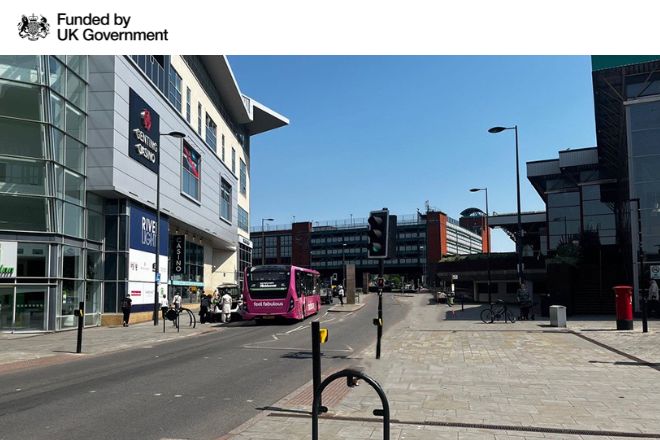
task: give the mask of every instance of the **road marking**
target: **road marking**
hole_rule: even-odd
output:
[[[182,397],[182,395],[178,394],[173,396],[176,398]]]
[[[248,349],[271,350],[293,351],[304,352],[311,352],[309,347],[302,348],[298,347],[269,347],[249,345],[245,345],[242,347]],[[324,349],[323,352],[340,352],[349,353],[354,352],[352,348],[347,346],[349,349]]]
[[[284,333],[287,334],[287,335],[292,333],[298,331],[307,327],[306,325],[300,325],[300,326],[294,329],[290,330]]]
[[[160,396],[163,394],[159,393],[155,393],[154,396]]]

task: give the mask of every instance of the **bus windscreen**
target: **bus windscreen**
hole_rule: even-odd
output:
[[[290,272],[286,271],[271,271],[254,271],[248,273],[248,285],[250,296],[255,299],[276,298],[282,298],[286,297],[289,288]]]

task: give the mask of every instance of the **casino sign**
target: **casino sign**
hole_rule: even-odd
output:
[[[129,125],[128,144],[129,156],[154,172],[158,172],[159,156],[159,147],[158,143],[159,131],[159,115],[132,89],[130,89],[129,102]]]

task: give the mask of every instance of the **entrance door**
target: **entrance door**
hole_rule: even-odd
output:
[[[46,297],[47,287],[16,287],[15,317],[15,330],[46,330]]]
[[[0,289],[0,331],[7,331],[13,329],[14,299],[14,288],[12,287],[10,288],[4,287]]]

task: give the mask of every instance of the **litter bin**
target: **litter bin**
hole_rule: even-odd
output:
[[[550,325],[554,327],[566,327],[566,307],[559,305],[553,305],[549,307]]]
[[[613,286],[616,297],[616,320],[617,330],[633,330],[633,313],[632,302],[633,286]]]

